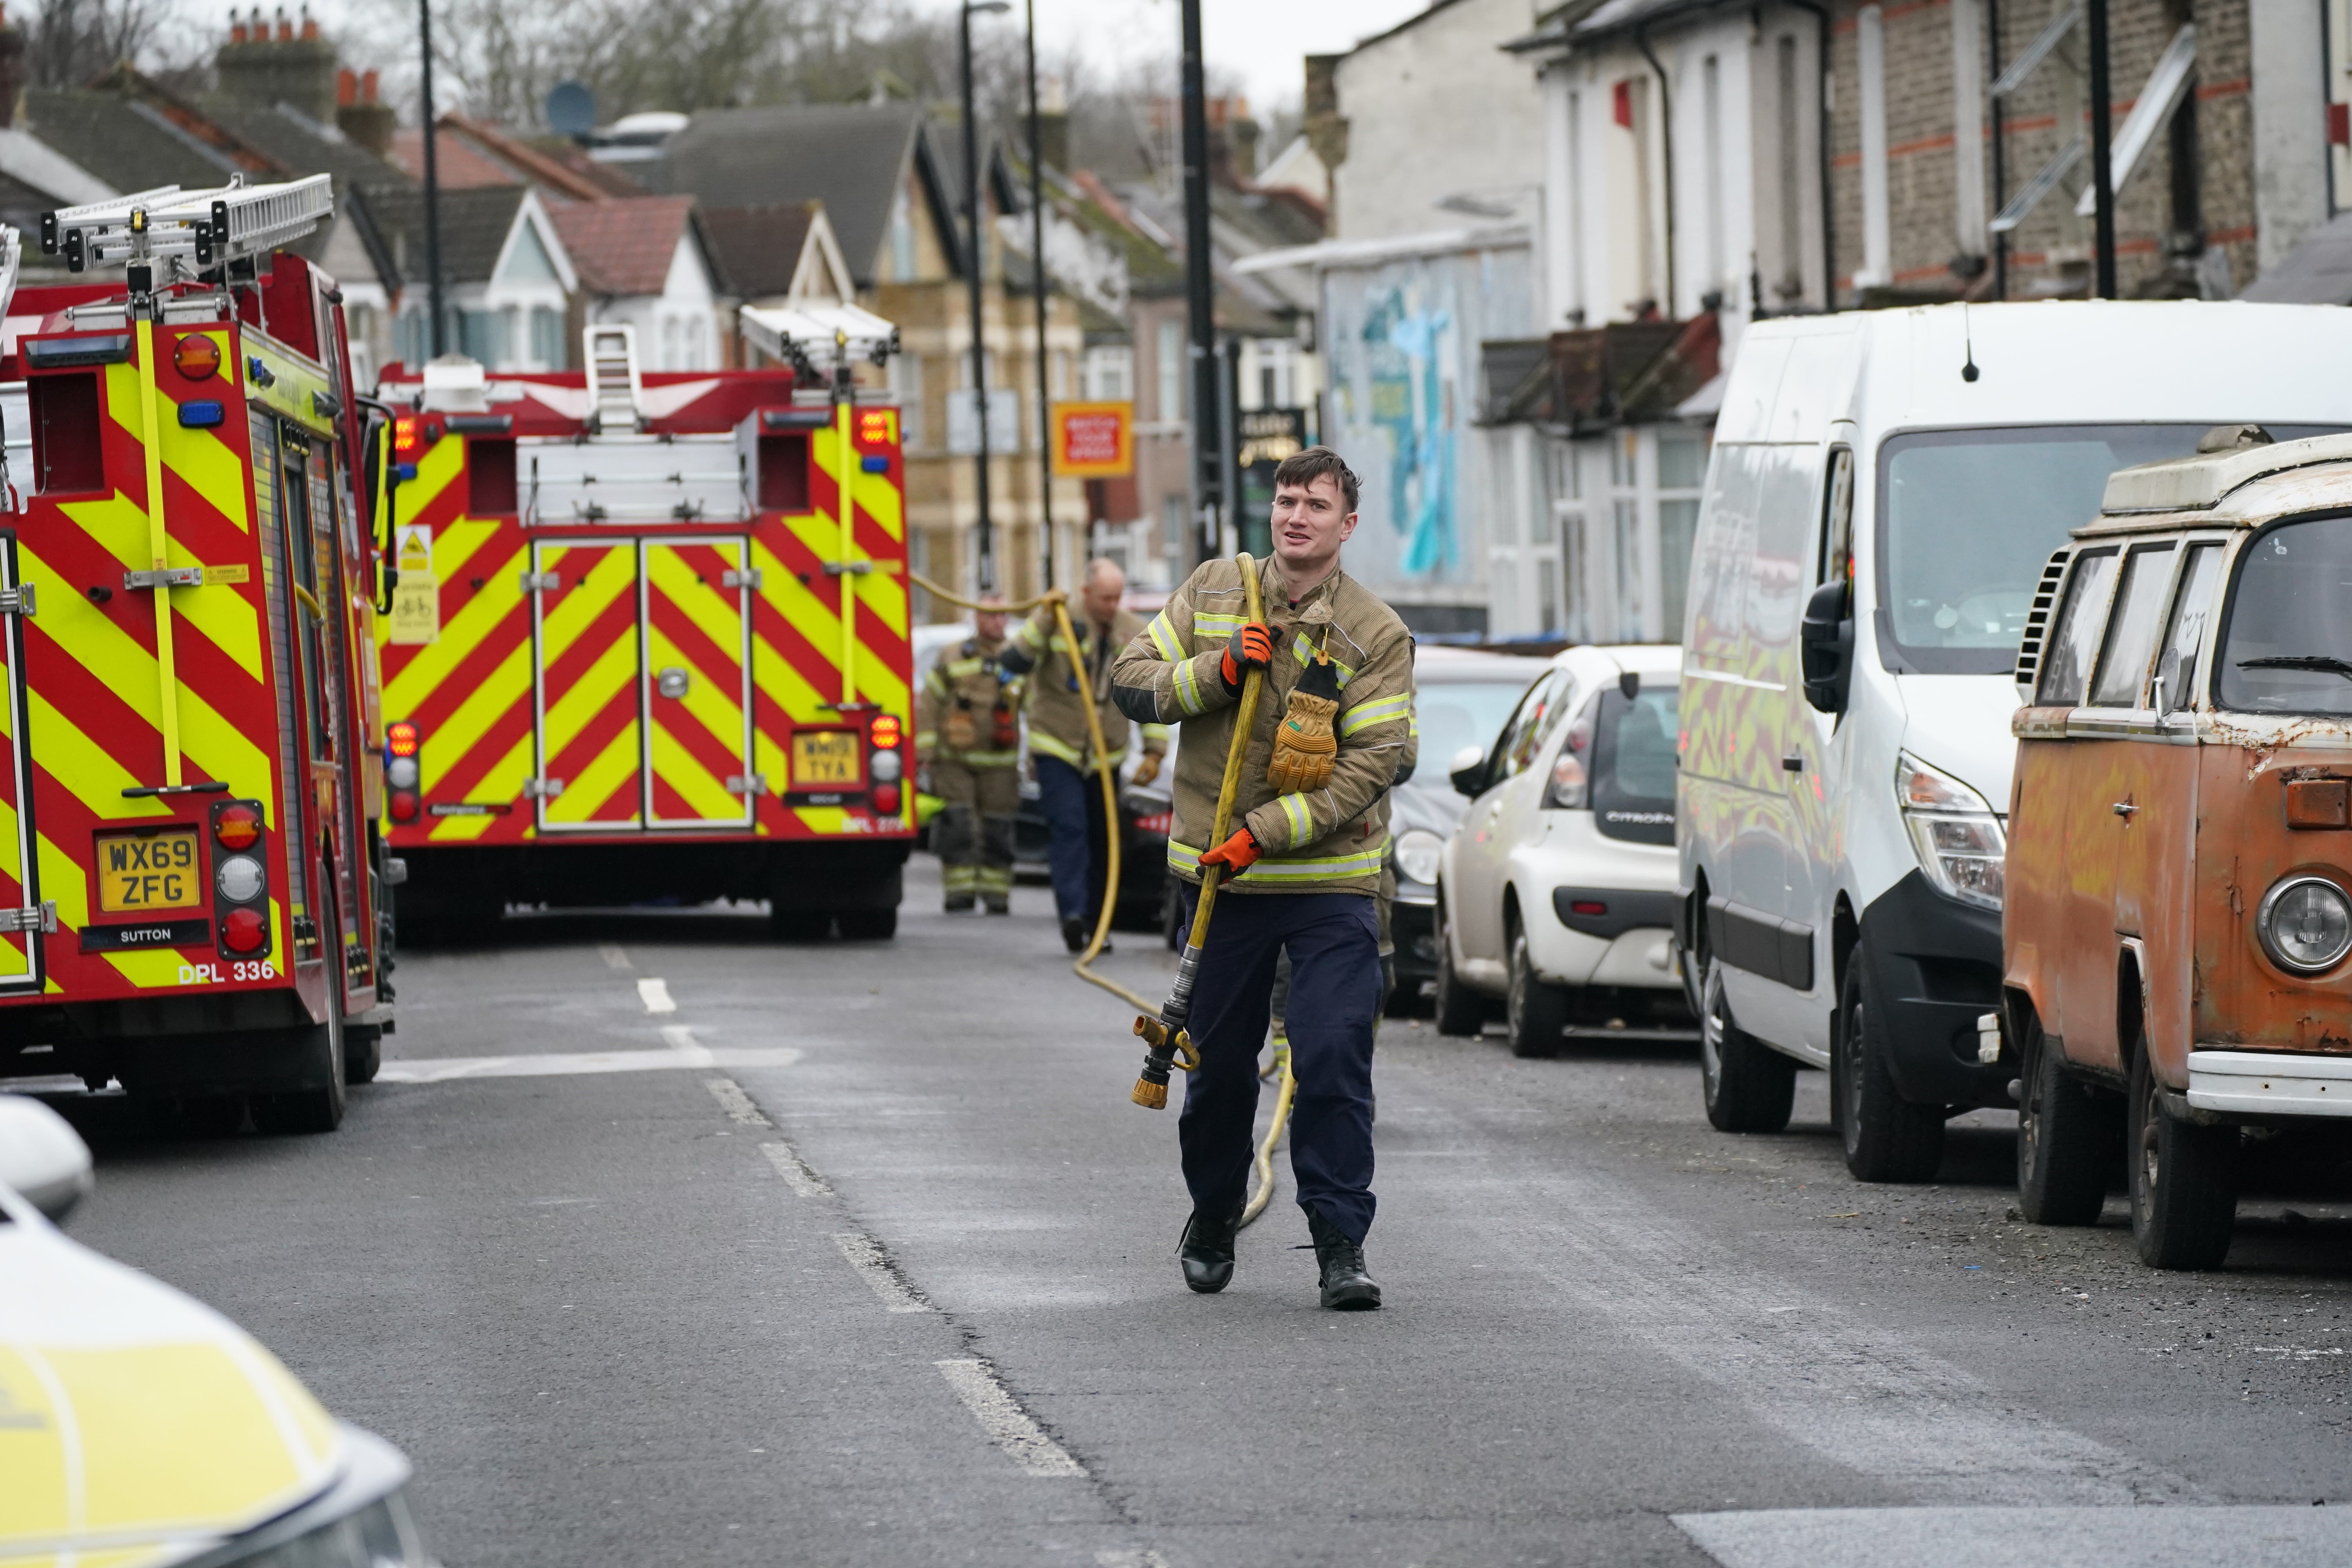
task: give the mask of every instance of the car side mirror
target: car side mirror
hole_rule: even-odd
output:
[[[47,1104],[22,1095],[0,1094],[0,1184],[16,1192],[52,1222],[58,1222],[91,1191],[94,1184],[91,1152],[73,1127]]]
[[[1811,707],[1823,713],[1842,714],[1847,707],[1850,690],[1854,636],[1848,584],[1835,580],[1816,589],[1809,599],[1800,628],[1800,649],[1805,696]]]
[[[1449,771],[1450,779],[1455,790],[1463,795],[1474,798],[1484,791],[1486,784],[1486,749],[1474,744],[1464,747],[1454,755]]]

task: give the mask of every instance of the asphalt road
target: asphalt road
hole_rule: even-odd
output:
[[[73,1233],[226,1310],[333,1406],[411,1455],[417,1511],[448,1568],[602,1564],[1078,1564],[1111,1568],[1338,1564],[1620,1564],[2338,1563],[2352,1559],[2352,1207],[2340,1194],[2252,1200],[2225,1273],[2159,1276],[2136,1262],[2117,1201],[2095,1231],[2042,1230],[2014,1218],[2007,1119],[1980,1113],[1957,1125],[1941,1180],[1923,1188],[1858,1187],[1837,1163],[1821,1075],[1806,1074],[1790,1133],[1731,1139],[1707,1130],[1689,1056],[1649,1049],[1516,1061],[1498,1039],[1442,1040],[1426,1023],[1386,1026],[1377,1064],[1381,1214],[1368,1252],[1390,1303],[1378,1314],[1323,1313],[1288,1179],[1222,1297],[1190,1296],[1171,1256],[1186,1206],[1174,1165],[1174,1117],[1127,1102],[1139,1052],[1119,1004],[1069,977],[1041,889],[1020,889],[1013,920],[940,916],[934,868],[919,860],[896,942],[775,946],[758,915],[723,910],[515,919],[493,950],[405,956],[387,1069],[332,1137],[160,1142],[131,1128],[118,1096],[61,1100],[100,1151],[100,1184]],[[1103,968],[1156,994],[1171,965],[1146,937],[1126,937]]]

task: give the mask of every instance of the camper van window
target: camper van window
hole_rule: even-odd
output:
[[[2158,620],[2174,563],[2174,546],[2168,542],[2159,547],[2133,550],[2127,557],[2091,698],[2092,705],[2131,708],[2139,706],[2155,647]]]
[[[2352,587],[2352,516],[2284,523],[2261,533],[2240,550],[2235,587],[2227,608],[2213,692],[2219,707],[2243,711],[2352,716],[2352,624],[2342,612]]]
[[[2196,698],[2191,687],[2213,602],[2222,552],[2218,542],[2192,545],[2184,569],[2157,672],[2161,684],[2161,705],[2167,711],[2192,708]]]
[[[2044,658],[2037,703],[2043,706],[2074,706],[2084,700],[2092,658],[2103,623],[2118,558],[2114,549],[2078,555],[2072,574],[2058,626]]]
[[[2182,425],[1991,428],[1914,433],[1892,437],[1882,446],[1879,465],[1878,596],[1903,668],[1912,673],[2010,673],[2042,567],[2072,530],[2097,517],[2106,478],[2118,468],[2190,454],[2208,426]]]

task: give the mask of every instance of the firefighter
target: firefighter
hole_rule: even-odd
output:
[[[943,867],[944,910],[950,913],[970,911],[981,901],[991,914],[1009,914],[1019,788],[1018,773],[1020,679],[1004,667],[1006,614],[1000,600],[983,600],[974,617],[975,635],[940,655],[923,681],[918,702],[916,744],[919,764],[929,771],[930,792],[946,802],[933,826],[933,845]]]
[[[1180,879],[1197,885],[1203,866],[1224,870],[1192,997],[1190,1030],[1201,1064],[1188,1078],[1179,1140],[1193,1210],[1178,1246],[1184,1280],[1194,1291],[1215,1292],[1229,1281],[1251,1160],[1257,1071],[1277,962],[1286,951],[1293,967],[1286,1025],[1297,1089],[1290,1139],[1297,1191],[1317,1252],[1323,1305],[1346,1310],[1380,1306],[1361,1250],[1373,1217],[1370,1062],[1382,985],[1378,911],[1391,784],[1413,762],[1412,639],[1396,613],[1339,569],[1340,548],[1356,526],[1357,479],[1334,451],[1316,446],[1286,458],[1276,471],[1272,555],[1260,568],[1267,619],[1247,623],[1239,566],[1230,559],[1205,562],[1116,661],[1112,688],[1122,710],[1139,721],[1188,724],[1176,771],[1169,860]],[[1207,843],[1245,670],[1256,665],[1267,673],[1225,841]]]
[[[1084,950],[1096,925],[1104,894],[1105,835],[1119,825],[1107,824],[1097,772],[1117,771],[1124,758],[1129,725],[1110,697],[1111,664],[1118,650],[1144,629],[1141,617],[1121,608],[1125,574],[1117,563],[1099,557],[1089,563],[1072,617],[1080,649],[1066,649],[1057,629],[1054,605],[1070,602],[1065,590],[1051,589],[1034,615],[1016,630],[1003,658],[1006,668],[1025,675],[1030,759],[1049,826],[1051,879],[1065,945],[1073,954]],[[1145,785],[1156,777],[1167,747],[1168,729],[1155,719],[1143,724],[1143,751],[1131,782]],[[1098,705],[1108,755],[1094,759],[1082,686]]]

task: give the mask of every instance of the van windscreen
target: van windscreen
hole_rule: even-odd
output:
[[[2241,552],[2213,686],[2217,707],[2242,711],[2352,717],[2352,623],[2345,614],[2352,600],[2352,518],[2334,517],[2283,524],[2251,541]]]
[[[2106,478],[2120,468],[2191,454],[2210,423],[1989,428],[1911,433],[1888,438],[1879,452],[1878,585],[1883,626],[1908,672],[2001,674],[2011,672],[2042,566],[2074,529],[2097,518]],[[2330,427],[2271,426],[2279,441],[2324,432]]]

